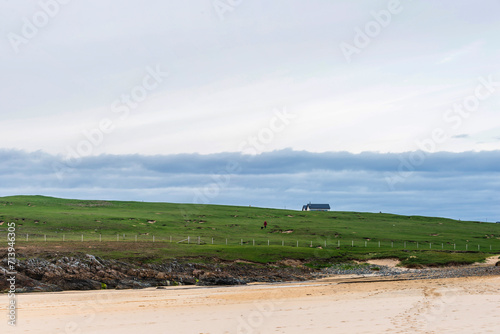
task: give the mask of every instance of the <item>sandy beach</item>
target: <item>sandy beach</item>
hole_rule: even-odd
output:
[[[198,334],[241,333],[494,333],[500,332],[500,276],[427,280],[391,281],[366,282],[353,278],[330,278],[312,282],[281,284],[265,284],[214,288],[181,286],[163,289],[82,291],[69,292],[18,294],[19,311],[17,328],[8,326],[6,313],[0,325],[0,333],[137,333],[143,331],[150,333],[194,333]],[[1,295],[0,304],[7,305],[7,295]]]

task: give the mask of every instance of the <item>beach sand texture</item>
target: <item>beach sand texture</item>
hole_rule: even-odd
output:
[[[18,294],[17,299],[19,304],[18,327],[7,326],[7,312],[0,324],[0,333],[103,333],[148,333],[193,333],[197,334],[248,333],[472,333],[500,333],[500,276],[427,280],[362,282],[358,279],[345,279],[333,278],[304,283],[272,284],[209,288],[205,287],[171,287],[164,289],[83,291],[50,293]],[[7,295],[1,295],[0,305],[7,305]]]

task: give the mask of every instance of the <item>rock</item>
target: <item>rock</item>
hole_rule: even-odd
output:
[[[200,286],[204,286],[227,285],[242,285],[246,284],[246,282],[231,276],[227,275],[217,275],[213,273],[209,273],[200,277],[199,281],[196,284]]]
[[[123,280],[118,284],[116,285],[115,289],[119,289],[117,290],[124,289],[138,289],[151,287],[151,284],[133,280]]]
[[[167,275],[166,274],[162,272],[158,272],[156,276],[154,277],[159,280],[163,280],[167,278]]]
[[[284,268],[275,264],[263,265],[240,263],[230,263],[216,260],[212,263],[185,263],[174,260],[158,264],[129,263],[116,260],[105,260],[91,254],[77,253],[70,256],[56,252],[50,253],[40,253],[39,258],[20,253],[18,258],[29,258],[25,260],[19,260],[16,264],[17,273],[16,286],[19,292],[72,290],[98,290],[105,286],[109,289],[135,289],[160,286],[183,285],[238,285],[250,282],[277,282],[310,278],[311,269],[302,266]],[[0,290],[4,291],[9,289],[5,276],[7,260],[6,253],[0,253]]]
[[[204,272],[206,271],[202,270],[195,269],[193,272],[193,276],[198,278],[203,275],[206,273]]]
[[[123,284],[119,284],[117,285],[116,285],[115,289],[118,290],[130,289],[133,287]]]
[[[62,281],[58,284],[57,285],[61,287],[64,290],[97,290],[101,289],[101,284],[100,282],[88,279],[69,279],[71,280],[66,280]]]
[[[137,276],[137,270],[133,269],[130,269],[125,273],[129,276]]]
[[[63,289],[56,285],[52,284],[43,283],[18,272],[16,276],[16,292],[20,293],[25,292],[53,292],[62,291]],[[0,272],[0,291],[6,292],[10,290],[6,275]]]
[[[191,276],[181,276],[183,277],[179,277],[178,282],[179,283],[182,285],[196,285],[197,283],[197,279]]]

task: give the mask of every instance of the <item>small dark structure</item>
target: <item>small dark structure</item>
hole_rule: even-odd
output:
[[[303,206],[302,211],[330,211],[330,209],[331,209],[329,204],[313,204],[309,203],[309,204]]]

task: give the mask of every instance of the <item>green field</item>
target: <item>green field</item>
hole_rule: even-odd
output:
[[[416,263],[434,265],[441,265],[453,263],[470,263],[500,252],[500,224],[459,221],[449,219],[417,216],[405,216],[381,213],[332,212],[308,212],[247,207],[161,203],[69,200],[38,196],[0,197],[0,236],[5,243],[0,248],[7,247],[7,223],[16,222],[16,243],[18,247],[34,246],[42,250],[63,246],[79,252],[92,247],[94,252],[104,256],[119,258],[140,258],[150,260],[172,258],[193,258],[203,259],[216,258],[226,260],[241,259],[263,263],[271,262],[287,258],[300,259],[314,262],[385,257],[397,257],[409,264]],[[260,229],[264,221],[268,222],[267,229]]]

